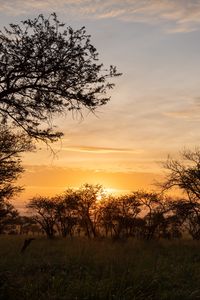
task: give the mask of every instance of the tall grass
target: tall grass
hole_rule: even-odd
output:
[[[19,252],[23,242],[23,237],[14,237],[2,236],[0,239],[0,299],[13,299],[17,300],[32,299],[56,299],[60,300],[65,299],[73,300],[78,299],[82,300],[91,299],[99,300],[106,299],[124,299],[139,300],[143,299],[168,300],[172,299],[179,300],[200,299],[200,244],[190,241],[166,242],[146,242],[130,241],[123,243],[112,242],[107,240],[99,241],[92,241],[76,239],[72,240],[57,240],[35,239],[23,255]]]

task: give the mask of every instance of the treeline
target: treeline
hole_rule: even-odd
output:
[[[85,236],[88,238],[108,237],[116,240],[130,238],[150,240],[163,238],[168,239],[174,239],[181,238],[187,235],[196,240],[200,240],[200,206],[198,202],[192,202],[186,199],[174,199],[152,192],[139,191],[118,197],[106,194],[102,186],[86,184],[78,189],[68,189],[62,195],[54,197],[35,197],[31,199],[27,206],[31,216],[27,217],[21,217],[15,213],[11,223],[14,227],[14,223],[18,224],[18,233],[25,234],[31,233],[44,234],[49,238],[53,238],[56,236],[68,237],[79,236]],[[6,223],[4,223],[5,229],[6,233]]]
[[[5,153],[0,160],[1,169],[0,176],[2,180],[0,187],[0,233],[32,233],[45,234],[48,238],[73,236],[85,236],[89,238],[106,237],[114,239],[121,239],[132,238],[149,240],[154,239],[165,238],[170,239],[188,236],[196,240],[200,240],[200,149],[192,151],[187,150],[182,152],[180,161],[169,157],[164,166],[168,172],[163,182],[159,184],[160,193],[141,191],[137,191],[121,196],[108,195],[101,185],[94,185],[86,184],[78,189],[68,189],[62,194],[52,198],[38,196],[30,199],[27,205],[29,216],[20,216],[16,209],[9,202],[10,197],[15,193],[16,187],[10,183],[10,174],[5,164]],[[184,192],[185,198],[179,199],[167,197],[165,191],[175,187]],[[11,164],[11,180],[14,175],[19,173],[18,168],[18,160],[16,159],[14,167]],[[16,149],[17,143],[14,144]]]

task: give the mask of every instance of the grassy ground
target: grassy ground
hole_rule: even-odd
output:
[[[96,300],[103,299],[122,299],[139,300],[143,299],[148,300],[152,299],[159,300],[180,300],[200,299],[200,244],[190,241],[168,242],[143,242],[131,241],[124,243],[114,243],[110,241],[58,240],[49,241],[45,239],[35,239],[24,254],[20,254],[20,249],[23,243],[23,237],[12,237],[0,236],[0,299],[10,300],[41,299],[49,300],[54,299],[81,300],[92,299]]]

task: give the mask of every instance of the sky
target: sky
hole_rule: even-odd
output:
[[[84,111],[84,118],[74,117],[68,113],[66,118],[60,118],[55,121],[59,129],[65,133],[63,140],[53,145],[55,156],[42,144],[36,152],[24,154],[23,163],[26,171],[18,182],[25,187],[25,191],[14,200],[18,207],[23,206],[28,199],[35,195],[54,195],[62,192],[69,187],[77,187],[86,182],[91,183],[99,183],[106,187],[118,192],[124,192],[142,188],[153,189],[155,180],[162,178],[163,171],[161,162],[166,160],[168,154],[175,157],[178,152],[185,148],[192,149],[199,144],[200,131],[198,127],[200,114],[200,0],[161,0],[56,0],[28,0],[0,0],[0,27],[34,17],[41,13],[47,16],[52,12],[56,12],[60,20],[76,29],[85,26],[93,44],[98,49],[100,61],[106,66],[116,65],[119,72],[124,74],[114,80],[116,86],[110,93],[111,99],[108,104],[98,109],[95,115]]]

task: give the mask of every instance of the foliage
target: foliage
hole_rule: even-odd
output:
[[[24,152],[33,150],[34,148],[29,139],[23,134],[18,133],[14,133],[6,126],[0,126],[0,201],[11,198],[13,195],[21,190],[21,188],[14,185],[14,183],[20,175],[24,170],[21,164],[21,160],[20,155]]]
[[[16,223],[18,223],[19,218],[19,214],[17,210],[14,207],[14,206],[7,201],[0,201],[0,234],[12,231],[15,227]]]
[[[84,231],[86,236],[91,237],[96,237],[98,236],[97,225],[98,212],[97,214],[98,207],[97,205],[98,199],[98,195],[99,197],[103,193],[103,189],[101,185],[94,185],[86,184],[76,191],[77,201],[78,214],[80,222],[80,224]]]
[[[23,189],[20,187],[15,185],[15,182],[24,170],[21,164],[21,154],[25,151],[31,151],[34,147],[31,143],[29,138],[28,138],[23,134],[18,133],[14,133],[11,129],[6,126],[1,125],[0,128],[0,234],[4,232],[16,221],[17,221],[18,213],[14,207],[7,201],[17,193]]]
[[[61,234],[65,237],[70,234],[72,236],[72,231],[75,225],[82,229],[89,238],[97,236],[96,225],[96,204],[98,195],[102,192],[102,187],[99,185],[94,185],[85,184],[79,190],[68,189],[63,195],[51,198],[43,197],[35,197],[31,199],[27,206],[27,208],[31,210],[33,215],[32,217],[34,221],[38,223],[47,235],[49,238],[53,238],[56,231],[56,227]]]
[[[98,63],[98,53],[94,46],[90,43],[90,36],[86,34],[85,28],[74,30],[59,21],[55,13],[52,13],[48,19],[41,15],[32,20],[30,19],[22,21],[20,25],[10,24],[10,27],[0,32],[0,115],[2,123],[6,123],[11,120],[15,126],[19,127],[25,131],[31,137],[45,141],[54,141],[63,134],[55,131],[51,121],[53,116],[59,115],[72,110],[78,111],[85,107],[93,111],[97,107],[106,104],[109,98],[106,94],[107,90],[113,87],[115,84],[107,82],[108,78],[120,75],[112,65],[109,70],[104,69],[103,64]]]
[[[18,233],[21,235],[30,235],[28,234],[35,235],[35,234],[40,235],[41,233],[41,228],[35,220],[31,217],[24,215],[19,215],[18,220],[18,226],[19,228]]]
[[[196,148],[198,149],[192,150],[186,150],[182,151],[180,156],[180,160],[174,159],[168,156],[168,160],[163,164],[168,173],[164,182],[160,184],[163,190],[164,191],[168,190],[174,187],[177,187],[186,193],[190,201],[196,201],[200,200],[200,149]]]
[[[53,238],[55,234],[55,230],[54,229],[56,222],[56,204],[54,200],[50,198],[44,197],[36,197],[32,198],[27,206],[30,209],[35,213],[32,217],[33,220],[40,225],[42,229],[46,234],[49,239]]]
[[[64,194],[56,197],[54,199],[56,203],[56,210],[55,214],[56,220],[56,225],[58,230],[61,234],[64,238],[65,237],[69,235],[72,236],[74,227],[76,226],[78,221],[77,206],[77,200],[76,193],[71,189],[67,189]]]
[[[163,191],[169,190],[174,187],[177,187],[187,195],[187,199],[173,203],[172,206],[175,211],[176,216],[178,217],[180,221],[188,231],[191,236],[195,239],[200,239],[200,149],[196,148],[195,150],[185,150],[181,152],[181,156],[179,160],[168,157],[168,160],[164,163],[164,167],[168,170],[168,174],[164,182],[160,184]]]
[[[114,239],[126,239],[130,237],[140,239],[144,239],[149,240],[163,238],[180,238],[182,230],[186,228],[185,219],[182,220],[183,216],[178,211],[178,204],[180,205],[181,201],[175,205],[175,201],[157,194],[140,191],[118,197],[110,196],[106,196],[101,185],[92,185],[86,184],[78,189],[69,189],[62,195],[50,198],[38,197],[32,198],[27,206],[31,211],[34,222],[38,223],[49,238],[59,235],[64,237],[71,236],[81,236],[85,235],[89,238],[106,237]],[[188,209],[185,217],[188,221]],[[187,231],[191,234],[191,230],[187,227]],[[197,233],[195,237],[193,234],[193,238],[197,237]]]

